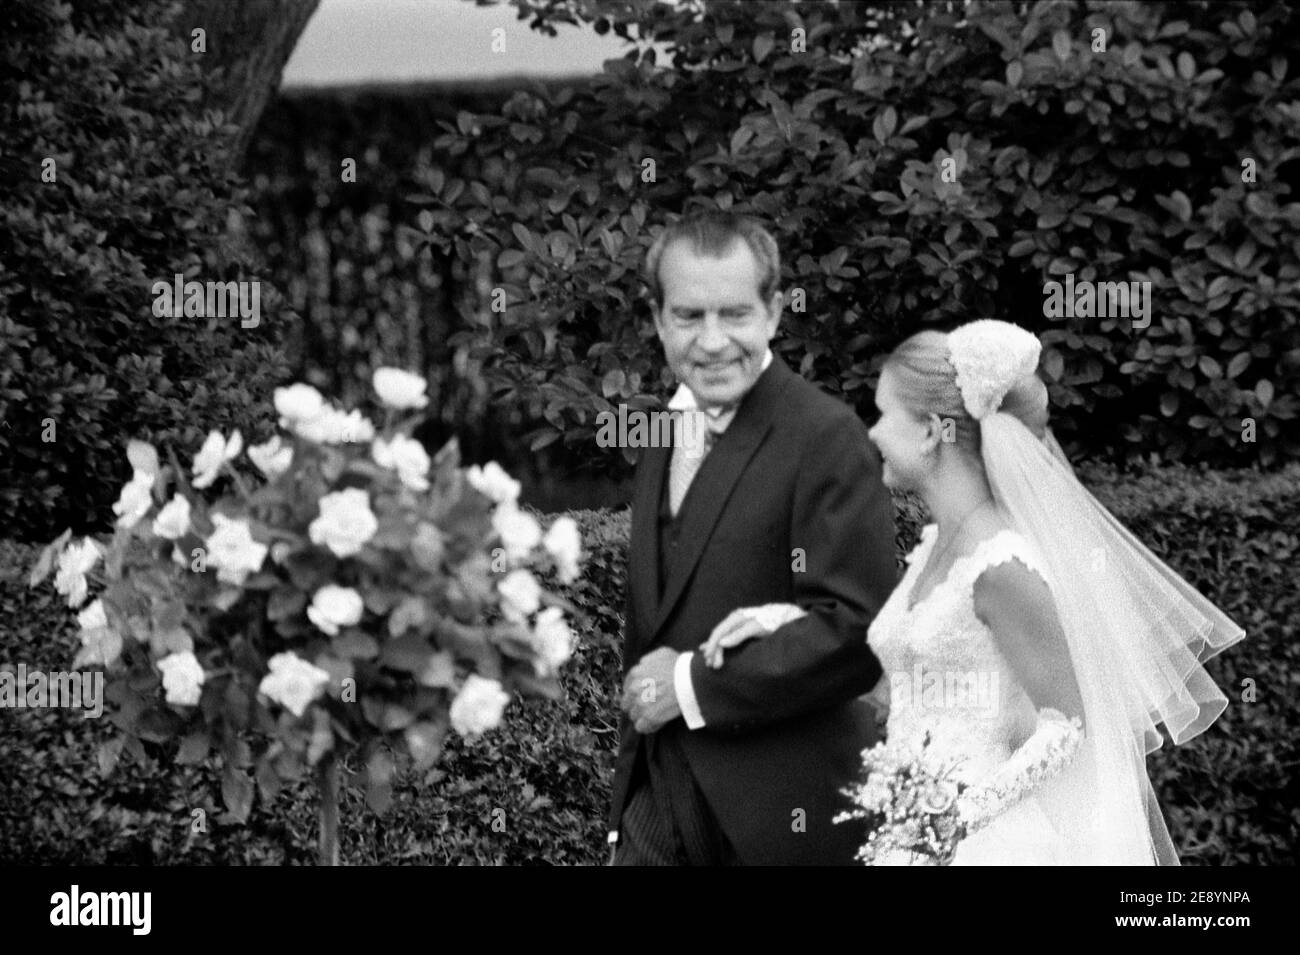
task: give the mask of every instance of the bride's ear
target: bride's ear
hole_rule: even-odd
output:
[[[923,452],[928,455],[937,453],[938,447],[943,441],[945,425],[945,420],[936,413],[930,412],[926,417],[926,431],[923,441]]]

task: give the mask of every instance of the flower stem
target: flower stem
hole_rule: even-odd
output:
[[[338,827],[338,768],[335,755],[331,752],[324,755],[317,766],[318,786],[320,792],[319,825],[318,864],[324,866],[339,866]]]

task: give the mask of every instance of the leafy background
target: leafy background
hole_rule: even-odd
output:
[[[497,459],[525,479],[526,499],[546,509],[580,507],[593,568],[569,595],[588,614],[563,701],[510,709],[504,730],[474,744],[455,740],[432,775],[403,779],[385,816],[365,812],[359,788],[346,791],[343,854],[346,862],[593,863],[602,860],[618,679],[629,459],[594,443],[595,415],[618,402],[657,407],[671,387],[648,320],[639,260],[668,216],[706,205],[753,212],[771,221],[784,253],[782,284],[792,300],[775,347],[809,379],[866,412],[884,354],[908,333],[988,315],[1016,320],[1042,335],[1056,430],[1100,497],[1141,538],[1247,629],[1248,638],[1209,666],[1234,703],[1209,734],[1151,757],[1149,766],[1184,862],[1293,863],[1297,834],[1296,492],[1300,123],[1296,8],[1284,2],[1234,3],[709,4],[662,6],[643,0],[515,0],[538,29],[577,20],[629,40],[629,55],[588,80],[284,93],[265,113],[240,177],[224,173],[222,120],[202,112],[203,81],[154,0],[12,0],[0,7],[0,129],[0,499],[0,567],[0,666],[65,667],[77,648],[69,614],[50,593],[23,587],[36,547],[65,529],[101,532],[128,471],[123,444],[135,436],[190,456],[209,427],[267,437],[271,388],[300,378],[359,408],[373,367],[397,364],[427,374],[437,414],[421,435],[433,450],[455,433],[469,462]],[[0,861],[305,863],[314,859],[315,805],[309,790],[291,786],[241,824],[222,816],[219,768],[207,762],[172,767],[168,749],[149,743],[104,779],[95,759],[109,727],[59,710],[5,712],[0,779]],[[263,327],[153,319],[149,284],[175,274],[263,281]],[[1154,282],[1155,318],[1145,331],[1124,321],[1045,318],[1042,285],[1068,273]],[[900,498],[899,556],[916,540],[917,503]],[[37,184],[40,161],[58,159],[59,186]],[[961,183],[935,182],[941,160],[954,159]],[[358,182],[340,182],[342,158],[357,159]],[[45,417],[59,420],[58,442],[40,440]],[[1242,158],[1256,159],[1257,182],[1242,183]],[[1245,417],[1257,421],[1257,442],[1240,440]],[[1107,53],[1091,51],[1094,28],[1106,30]],[[805,30],[807,53],[789,52],[795,29]],[[1256,680],[1257,703],[1241,702],[1244,679]],[[192,810],[202,808],[208,832],[191,833]],[[489,308],[494,288],[506,291],[505,312]]]

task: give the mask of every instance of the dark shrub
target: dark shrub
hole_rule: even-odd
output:
[[[883,353],[911,332],[988,316],[1014,320],[1043,335],[1044,366],[1064,442],[1094,459],[1158,458],[1246,465],[1294,459],[1300,452],[1300,355],[1297,158],[1300,153],[1300,69],[1293,40],[1300,15],[1292,4],[1149,3],[823,4],[565,4],[524,1],[536,24],[599,17],[605,28],[643,42],[591,83],[519,91],[494,113],[460,112],[434,144],[453,172],[427,177],[418,223],[436,254],[453,258],[480,282],[454,341],[484,363],[497,403],[531,423],[531,448],[558,442],[569,462],[620,471],[622,456],[595,443],[596,415],[620,403],[655,405],[670,389],[637,270],[662,218],[697,207],[733,208],[774,223],[783,252],[788,309],[777,347],[795,369],[866,412]],[[1080,282],[1151,282],[1151,314],[1135,318],[1047,315],[1045,285],[1071,274]],[[650,40],[667,46],[674,70],[657,63]]]
[[[105,2],[70,5],[47,0],[11,0],[0,14],[0,126],[6,137],[0,164],[0,502],[0,526],[27,539],[49,539],[68,525],[82,530],[102,526],[129,471],[124,451],[129,436],[176,446],[187,462],[210,428],[240,428],[247,439],[259,435],[270,409],[270,389],[288,375],[277,342],[282,315],[280,296],[265,280],[260,283],[260,325],[243,329],[240,317],[155,317],[153,283],[172,284],[175,273],[200,282],[257,281],[259,265],[239,234],[248,194],[225,174],[227,129],[200,109],[204,86],[197,57],[163,27],[173,11],[164,3]]]

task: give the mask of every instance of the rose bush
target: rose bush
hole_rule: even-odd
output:
[[[399,759],[431,768],[449,730],[474,737],[496,727],[509,700],[516,694],[559,695],[557,672],[573,651],[566,601],[539,585],[535,570],[571,583],[579,573],[581,542],[573,519],[561,516],[546,532],[517,502],[519,487],[498,465],[461,470],[454,441],[431,459],[409,434],[421,416],[398,414],[423,407],[421,378],[396,369],[381,369],[373,379],[388,418],[381,430],[357,412],[338,410],[306,384],[277,390],[274,401],[285,433],[246,451],[267,481],[254,488],[230,466],[245,451],[241,435],[212,431],[187,471],[171,453],[169,466],[147,442],[131,441],[127,453],[134,472],[114,507],[117,528],[107,546],[66,533],[44,549],[28,581],[35,587],[58,565],[54,583],[71,608],[84,608],[102,561],[102,592],[78,614],[82,647],[72,665],[107,669],[106,695],[121,733],[100,749],[101,767],[110,771],[124,750],[137,754],[145,742],[180,741],[178,760],[193,764],[215,751],[223,759],[222,798],[235,819],[247,818],[258,788],[266,798],[307,771],[318,773],[322,792],[322,858],[336,858],[337,756],[342,749],[359,749],[369,806],[384,810]],[[228,473],[231,487],[210,505],[194,489],[213,485]]]

